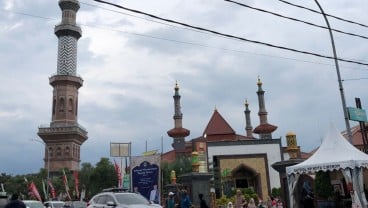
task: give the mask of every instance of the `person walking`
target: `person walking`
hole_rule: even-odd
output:
[[[247,208],[256,208],[256,206],[255,202],[253,198],[250,198]]]
[[[190,208],[192,204],[189,196],[186,190],[182,190],[181,196],[180,207],[183,208]]]
[[[245,207],[247,203],[240,189],[237,189],[235,197],[235,206],[233,207],[237,208],[241,208]]]
[[[172,192],[169,192],[168,197],[166,201],[166,208],[174,208],[175,206],[175,202],[174,195],[176,195]]]
[[[5,208],[26,208],[26,205],[20,200],[19,199],[19,195],[16,193],[14,193],[11,198],[7,205],[6,204]]]
[[[203,198],[203,194],[201,193],[198,194],[198,195],[200,202],[200,208],[209,208],[206,202]]]

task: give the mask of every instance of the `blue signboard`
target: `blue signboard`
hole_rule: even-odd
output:
[[[140,164],[140,165],[133,168],[132,171],[133,190],[134,192],[138,192],[142,195],[146,197],[148,200],[150,197],[150,193],[154,186],[154,185],[158,185],[159,179],[159,169],[158,165],[154,164],[150,164],[149,162],[145,161]]]
[[[367,118],[366,113],[364,109],[349,107],[348,108],[349,120],[364,122],[368,121],[367,120]]]

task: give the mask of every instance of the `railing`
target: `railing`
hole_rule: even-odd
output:
[[[68,132],[75,131],[80,132],[87,135],[88,132],[87,131],[84,127],[77,123],[76,124],[66,123],[56,123],[51,125],[49,124],[44,124],[39,126],[39,133],[43,133],[62,132]]]

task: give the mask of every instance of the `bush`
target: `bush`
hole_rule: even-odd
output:
[[[329,172],[326,172],[321,171],[317,172],[314,183],[315,189],[314,187],[315,195],[318,197],[322,199],[328,199],[333,197],[334,195],[334,191],[333,187],[331,183]]]

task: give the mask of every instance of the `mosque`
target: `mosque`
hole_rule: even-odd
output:
[[[259,112],[258,112],[260,124],[255,128],[252,127],[248,101],[245,102],[245,108],[244,112],[246,121],[245,128],[246,135],[237,134],[220,113],[218,109],[215,109],[206,127],[203,131],[202,135],[194,138],[189,141],[185,141],[185,137],[189,136],[190,131],[182,126],[182,121],[183,115],[181,111],[179,88],[177,83],[175,87],[174,100],[174,128],[166,133],[173,138],[172,151],[167,152],[162,155],[162,160],[167,161],[173,161],[177,155],[184,154],[189,154],[193,151],[196,151],[203,155],[204,163],[199,167],[200,171],[213,173],[215,178],[213,186],[217,197],[219,197],[224,193],[228,193],[237,188],[252,188],[260,197],[265,199],[270,196],[272,188],[280,188],[280,179],[279,174],[276,170],[272,168],[272,164],[283,160],[283,148],[281,142],[281,138],[273,138],[272,133],[278,128],[268,122],[264,96],[265,91],[262,88],[262,81],[258,78],[257,84],[258,88],[257,92],[259,105]],[[258,138],[253,135],[258,133]]]

